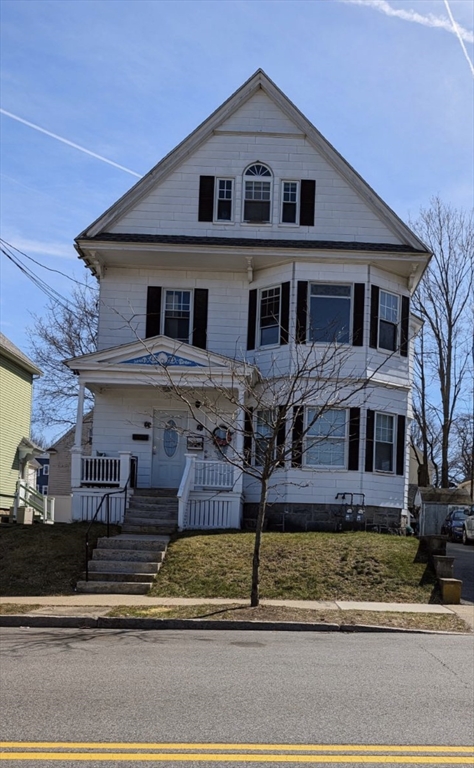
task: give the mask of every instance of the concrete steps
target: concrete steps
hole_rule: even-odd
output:
[[[136,535],[125,532],[117,536],[109,538],[100,538],[92,558],[88,564],[88,580],[83,576],[76,586],[77,591],[81,593],[102,594],[114,593],[119,594],[147,594],[161,566],[165,555],[169,537],[165,535],[156,535],[153,526],[153,531],[147,535],[140,534]]]

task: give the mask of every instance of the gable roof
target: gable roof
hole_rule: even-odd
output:
[[[0,352],[6,357],[10,359],[28,372],[34,375],[42,375],[42,371],[15,345],[2,333],[0,333]]]
[[[315,127],[275,84],[262,69],[258,69],[248,80],[171,152],[166,156],[113,205],[78,236],[76,240],[91,239],[104,232],[135,205],[154,187],[163,180],[188,156],[212,136],[214,131],[257,92],[260,88],[299,129],[313,146],[361,197],[372,210],[398,238],[415,250],[425,252],[430,252],[424,244],[323,136]]]

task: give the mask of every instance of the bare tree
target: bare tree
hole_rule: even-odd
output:
[[[87,354],[96,350],[98,310],[98,291],[93,283],[75,286],[68,306],[50,299],[44,316],[33,315],[34,324],[28,328],[32,357],[42,370],[44,375],[37,383],[35,391],[35,403],[34,424],[39,429],[56,425],[61,426],[71,426],[75,423],[78,388],[77,378],[64,364],[65,359]],[[93,408],[93,399],[91,394],[86,392],[86,408]]]
[[[431,264],[421,283],[414,301],[414,310],[420,314],[424,322],[424,328],[417,343],[416,355],[417,383],[415,394],[414,410],[425,463],[429,456],[439,469],[438,483],[448,488],[450,480],[450,438],[454,420],[462,402],[464,381],[469,370],[470,347],[472,339],[470,328],[474,283],[474,222],[471,214],[455,209],[434,196],[428,209],[421,209],[418,219],[410,224],[433,253]]]
[[[345,414],[351,407],[350,441],[357,444],[357,457],[360,406],[365,402],[375,370],[368,379],[357,377],[351,364],[352,350],[341,345],[334,344],[323,347],[297,345],[286,348],[284,360],[276,356],[271,361],[267,360],[259,367],[236,360],[231,370],[231,381],[224,382],[218,373],[210,373],[199,389],[187,382],[185,374],[175,375],[171,366],[157,362],[167,379],[169,396],[184,403],[192,417],[201,424],[206,435],[213,439],[220,458],[251,478],[259,487],[259,495],[252,566],[251,607],[259,604],[261,541],[270,494],[277,494],[280,481],[277,473],[283,466],[301,467],[303,455],[321,450],[329,437],[334,439],[333,445],[346,431]],[[222,436],[216,442],[216,426],[222,430]]]

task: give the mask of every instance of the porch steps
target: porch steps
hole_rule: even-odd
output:
[[[165,535],[132,535],[127,532],[110,538],[100,538],[88,566],[88,581],[85,580],[85,572],[82,580],[78,582],[76,588],[78,592],[101,594],[111,593],[120,594],[145,594],[149,591],[150,587],[160,568],[165,555],[169,537]]]
[[[170,534],[176,531],[178,520],[178,508],[177,489],[136,489],[130,500],[129,507],[125,514],[122,529],[123,533],[150,534]]]

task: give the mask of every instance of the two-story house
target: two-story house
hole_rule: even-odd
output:
[[[259,463],[258,440],[265,438],[265,417],[258,400],[259,379],[290,382],[302,358],[310,378],[332,382],[332,401],[299,400],[297,414],[280,437],[289,450],[272,480],[271,516],[293,515],[303,528],[331,527],[344,493],[371,514],[380,512],[398,522],[407,509],[408,465],[407,437],[411,415],[411,341],[419,322],[410,314],[410,300],[431,256],[426,247],[260,69],[241,88],[95,222],[79,235],[75,244],[80,257],[100,282],[99,351],[67,362],[80,378],[76,445],[72,449],[73,518],[91,517],[105,488],[122,487],[132,472],[137,488],[164,489],[180,497],[180,527],[239,527],[244,517],[253,517],[259,497],[259,485],[237,465]],[[92,457],[81,457],[82,401],[85,386],[95,394]],[[317,367],[331,346],[340,354],[340,369]],[[123,515],[119,493],[115,498],[117,520]]]

